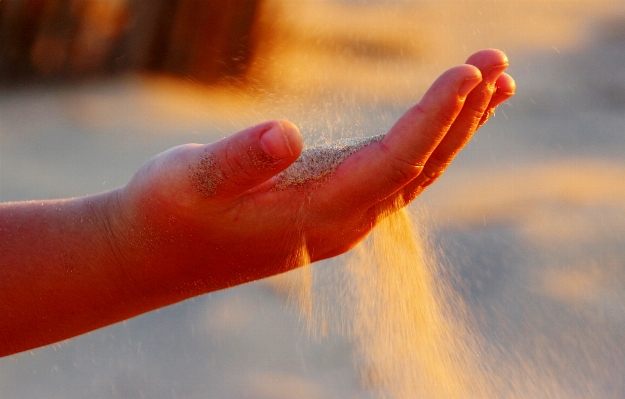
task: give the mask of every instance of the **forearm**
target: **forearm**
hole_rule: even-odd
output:
[[[72,337],[135,315],[146,310],[147,304],[142,304],[133,292],[134,281],[128,277],[128,265],[124,264],[122,250],[115,239],[116,207],[116,191],[74,199],[0,204],[0,355],[7,355]]]

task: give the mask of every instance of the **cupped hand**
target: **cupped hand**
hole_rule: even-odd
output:
[[[279,174],[295,162],[302,152],[302,139],[296,127],[288,121],[273,121],[249,128],[215,143],[205,145],[193,144],[176,147],[149,160],[117,194],[120,216],[115,221],[116,250],[129,266],[125,271],[147,297],[163,297],[168,302],[277,274],[300,265],[302,247],[314,261],[346,252],[373,228],[381,213],[410,202],[440,176],[456,155],[499,104],[513,95],[515,83],[504,71],[508,65],[507,57],[498,50],[484,50],[472,55],[465,64],[446,71],[435,81],[419,103],[408,110],[384,137],[351,154],[324,181],[276,188],[282,178]]]

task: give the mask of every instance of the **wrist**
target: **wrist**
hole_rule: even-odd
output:
[[[138,313],[148,311],[186,299],[201,292],[188,292],[180,288],[189,286],[189,276],[183,270],[182,265],[189,266],[190,261],[183,258],[178,248],[184,245],[184,232],[175,232],[172,221],[176,217],[164,211],[157,195],[140,195],[144,192],[131,184],[106,193],[103,210],[103,226],[113,262],[119,265],[120,274],[126,277],[122,283],[126,292],[126,296],[138,306]]]

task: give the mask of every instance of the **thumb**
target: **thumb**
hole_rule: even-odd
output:
[[[202,151],[198,153],[198,158],[190,169],[190,176],[193,187],[202,195],[208,197],[235,197],[266,181],[288,167],[298,158],[302,150],[302,137],[296,126],[287,120],[278,120],[264,123],[247,129],[214,143],[204,146]]]

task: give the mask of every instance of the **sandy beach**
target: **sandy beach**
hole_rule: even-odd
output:
[[[476,49],[495,46],[507,52],[511,62],[509,73],[517,80],[518,92],[477,135],[446,174],[413,207],[427,223],[430,238],[445,265],[460,276],[457,286],[490,346],[533,376],[526,391],[511,386],[510,398],[530,398],[527,392],[543,390],[545,398],[621,398],[625,396],[625,115],[625,7],[621,1],[540,1],[536,0],[364,2],[358,1],[267,1],[266,44],[257,55],[249,88],[208,88],[180,78],[132,75],[65,86],[29,87],[0,91],[0,201],[71,197],[94,193],[120,186],[151,156],[180,143],[215,141],[253,123],[272,118],[288,118],[300,127],[309,145],[349,136],[371,136],[384,133],[442,70],[461,62]],[[291,309],[273,281],[262,281],[193,299],[65,342],[0,360],[0,398],[192,398],[255,399],[374,398],[372,392],[362,387],[353,366],[351,342],[335,334],[319,340],[308,337],[296,309]],[[340,267],[346,258],[338,258],[312,266],[318,268]]]

